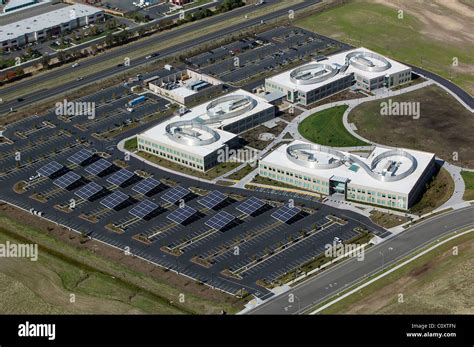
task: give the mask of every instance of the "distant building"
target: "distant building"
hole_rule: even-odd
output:
[[[366,156],[362,156],[337,150],[333,148],[297,140],[279,147],[259,161],[259,175],[266,178],[311,191],[327,196],[337,194],[348,200],[375,205],[391,209],[407,210],[414,204],[423,192],[425,185],[431,178],[435,170],[435,154],[407,149],[391,149],[376,147]]]
[[[6,25],[0,26],[0,46],[3,50],[12,47],[20,47],[29,43],[41,40],[53,35],[59,35],[67,30],[71,30],[103,20],[103,11],[97,8],[91,6],[80,4],[76,4],[68,6],[52,11],[28,18],[12,23]]]
[[[323,59],[319,58],[314,61],[266,79],[265,86],[267,92],[276,92],[285,93],[287,101],[308,105],[350,87],[355,84],[358,88],[369,92],[382,87],[393,87],[411,80],[411,68],[398,62],[382,56],[365,48],[361,47],[350,51],[333,55]]]
[[[219,163],[219,155],[228,148],[236,147],[239,142],[237,134],[260,124],[275,117],[275,107],[263,99],[243,90],[239,90],[195,107],[182,115],[178,115],[159,124],[137,135],[139,150],[192,169],[204,172],[210,169]]]

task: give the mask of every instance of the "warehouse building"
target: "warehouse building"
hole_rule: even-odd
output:
[[[0,46],[3,50],[12,47],[19,47],[30,43],[47,39],[50,36],[56,36],[68,30],[73,30],[77,28],[95,23],[103,19],[103,11],[91,6],[80,4],[74,4],[74,5],[63,7],[55,10],[31,17],[23,19],[19,21],[0,26]]]
[[[227,95],[197,106],[186,112],[157,125],[141,134],[137,135],[138,149],[184,166],[204,172],[218,164],[220,155],[227,149],[238,147],[239,140],[237,134],[275,117],[275,108],[263,99],[243,90],[238,90]]]
[[[259,164],[259,175],[277,181],[327,196],[335,194],[339,194],[347,200],[375,205],[391,209],[407,210],[418,200],[424,189],[425,185],[431,178],[435,169],[435,155],[431,153],[405,149],[391,149],[376,147],[365,157],[302,141],[294,141],[290,144],[281,146],[261,160]]]
[[[365,48],[361,47],[350,51],[332,55],[323,60],[309,63],[266,79],[265,88],[268,93],[277,92],[284,93],[289,102],[308,105],[350,87],[354,84],[358,88],[369,92],[382,87],[393,87],[411,80],[411,68],[388,58],[382,56]]]

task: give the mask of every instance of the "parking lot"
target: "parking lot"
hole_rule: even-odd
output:
[[[188,63],[206,73],[230,83],[242,83],[259,76],[270,73],[274,73],[279,69],[283,69],[295,62],[299,62],[344,49],[340,44],[328,38],[294,27],[278,27],[255,36],[242,39],[187,59]]]
[[[57,115],[54,110],[44,117],[34,116],[8,126],[4,134],[13,144],[1,143],[0,163],[3,169],[0,175],[1,199],[29,210],[41,211],[45,217],[157,264],[229,293],[238,294],[243,290],[261,297],[270,295],[269,289],[259,285],[260,281],[272,282],[285,273],[297,268],[322,252],[325,244],[330,243],[337,237],[345,242],[358,235],[354,228],[359,226],[382,236],[384,231],[359,214],[329,207],[312,198],[296,194],[261,189],[254,191],[218,186],[170,173],[149,165],[132,157],[128,160],[115,148],[118,141],[148,128],[162,119],[147,119],[148,114],[166,112],[170,102],[150,94],[145,94],[145,101],[136,105],[132,113],[126,110],[126,104],[139,95],[130,92],[130,85],[122,84],[100,91],[80,101],[96,102],[96,114],[92,120],[83,115]],[[119,129],[112,137],[96,136],[112,129]],[[343,220],[343,225],[333,221],[331,215]],[[153,73],[161,76],[169,73],[163,70]],[[133,125],[129,130],[130,120]]]

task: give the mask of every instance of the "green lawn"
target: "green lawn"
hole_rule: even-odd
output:
[[[342,117],[348,106],[344,105],[342,106],[338,106],[318,112],[304,119],[299,125],[298,130],[303,137],[308,140],[315,143],[335,147],[364,146],[368,144],[352,136],[345,128],[342,121]]]
[[[137,137],[136,136],[134,137],[129,139],[125,141],[124,148],[127,150],[132,152],[136,150],[138,147]]]
[[[474,200],[474,172],[464,171],[462,171],[461,174],[463,179],[465,183],[465,192],[463,196],[464,201],[465,200]]]
[[[411,14],[406,9],[403,20],[398,19],[397,9],[378,4],[365,2],[352,2],[297,21],[297,25],[309,30],[343,41],[357,47],[363,46],[398,60],[425,68],[451,80],[462,87],[472,94],[474,90],[474,75],[468,71],[474,67],[474,45],[470,42],[464,42],[460,39],[447,41],[436,40],[427,34],[432,29],[424,24],[417,16]],[[442,17],[446,16],[450,19],[456,20],[456,15],[446,11],[438,16]],[[457,57],[459,62],[459,68],[452,67],[453,57]]]

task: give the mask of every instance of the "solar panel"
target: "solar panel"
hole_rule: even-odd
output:
[[[72,163],[74,164],[78,164],[79,165],[89,159],[94,155],[94,153],[86,149],[81,149],[81,150],[77,152],[70,156],[67,160]]]
[[[201,199],[200,198],[197,202],[203,206],[207,208],[212,209],[226,200],[227,196],[221,192],[216,190],[214,190]]]
[[[52,161],[38,169],[37,172],[39,174],[43,176],[48,177],[52,175],[57,172],[63,168],[63,165],[55,161]]]
[[[81,179],[81,176],[71,170],[64,175],[57,179],[53,181],[53,184],[63,189],[67,188]]]
[[[295,207],[291,207],[287,205],[285,205],[273,213],[272,214],[271,216],[276,219],[284,223],[288,222],[288,221],[294,217],[301,211],[299,208]]]
[[[251,197],[236,207],[237,210],[243,213],[250,215],[254,213],[264,206],[266,204],[261,200],[255,197]]]
[[[197,212],[197,210],[191,207],[186,205],[186,206],[178,208],[167,216],[168,219],[178,224],[182,224]]]
[[[107,182],[120,186],[130,179],[134,176],[134,173],[130,171],[125,169],[122,169],[115,173],[107,179]]]
[[[181,199],[182,199],[189,194],[189,190],[186,188],[180,186],[176,186],[162,196],[161,197],[163,200],[169,203],[174,204]]]
[[[153,202],[149,200],[145,200],[133,208],[129,211],[130,214],[141,219],[142,219],[149,215],[153,212],[159,208],[159,206]]]
[[[221,230],[231,223],[235,218],[234,216],[229,213],[225,211],[221,211],[207,221],[205,224],[207,226],[217,230]]]
[[[139,193],[145,195],[157,187],[161,184],[160,181],[157,180],[153,178],[148,178],[139,182],[139,183],[132,187],[132,190],[137,193]]]
[[[88,173],[94,175],[98,175],[112,166],[112,163],[111,163],[104,159],[99,159],[99,160],[86,167],[85,170]]]
[[[76,195],[83,199],[87,200],[96,194],[102,191],[103,187],[95,182],[91,182],[86,185],[74,193]]]
[[[102,200],[100,203],[102,205],[109,209],[113,209],[115,208],[127,200],[129,197],[128,195],[120,191],[116,191],[111,194]]]

